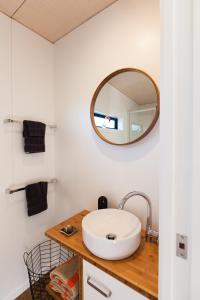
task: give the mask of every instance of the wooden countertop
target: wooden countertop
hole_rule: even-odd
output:
[[[98,258],[91,253],[85,246],[82,240],[82,231],[81,226],[82,218],[89,213],[87,210],[84,210],[74,216],[63,222],[46,231],[46,236],[69,248],[75,252],[81,257],[96,266],[103,270],[145,296],[150,299],[158,299],[158,246],[157,244],[145,242],[143,239],[139,248],[133,255],[128,258],[122,260],[116,261],[110,261]],[[60,233],[59,230],[67,225],[67,224],[71,224],[77,227],[78,232],[70,237],[68,237]]]

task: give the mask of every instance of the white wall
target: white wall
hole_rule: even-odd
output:
[[[153,201],[153,217],[154,225],[158,226],[158,202],[159,176],[158,172],[159,158],[159,128],[158,124],[146,138],[135,144],[128,146],[112,146],[100,140],[93,130],[91,125],[89,112],[91,99],[96,88],[107,75],[118,69],[126,67],[134,67],[144,70],[158,82],[159,74],[159,0],[148,0],[120,0],[98,15],[56,43],[56,121],[59,127],[56,137],[56,173],[59,180],[57,191],[57,197],[62,207],[60,211],[60,218],[62,219],[73,213],[85,208],[92,209],[97,208],[97,198],[103,194],[107,196],[110,206],[116,206],[124,195],[133,190],[140,190],[147,193]],[[135,198],[135,213],[143,219],[146,213],[143,202],[139,205]],[[131,210],[130,202],[127,206]]]
[[[8,117],[13,117],[18,119],[29,118],[35,120],[39,120],[50,123],[54,123],[54,49],[53,45],[19,24],[14,22],[11,29],[11,19],[1,14],[0,15],[0,87],[0,139],[1,143],[0,152],[0,236],[1,240],[0,244],[0,300],[12,300],[26,288],[28,278],[22,257],[23,253],[41,240],[45,239],[44,235],[44,231],[55,222],[56,218],[54,214],[54,187],[49,185],[48,201],[49,209],[43,213],[30,217],[27,216],[25,195],[24,191],[11,195],[5,195],[5,189],[10,185],[23,183],[45,177],[55,177],[54,158],[54,133],[47,131],[46,138],[46,152],[42,154],[36,154],[28,155],[23,153],[22,129],[20,125],[15,125],[3,124],[3,120]]]

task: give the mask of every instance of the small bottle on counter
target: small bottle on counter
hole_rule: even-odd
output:
[[[104,196],[100,196],[98,200],[98,209],[106,209],[108,206],[108,202],[106,197]]]

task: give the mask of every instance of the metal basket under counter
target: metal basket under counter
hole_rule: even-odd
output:
[[[24,252],[24,261],[26,265],[28,273],[31,293],[33,300],[44,300],[53,299],[46,290],[46,287],[50,280],[49,274],[53,269],[73,256],[74,256],[73,252],[68,249],[64,248],[57,243],[51,240],[47,240],[35,246],[30,252]]]

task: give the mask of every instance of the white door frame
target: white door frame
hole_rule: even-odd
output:
[[[191,214],[191,230],[190,234],[191,240],[190,250],[191,254],[190,282],[190,300],[196,300],[200,299],[200,277],[199,273],[200,267],[200,234],[199,230],[200,226],[200,0],[193,0],[194,5],[193,8],[193,162],[193,182]]]
[[[200,154],[200,89],[198,86],[198,76],[200,69],[198,56],[200,52],[199,42],[200,28],[200,7],[199,0],[161,0],[161,128],[161,168],[160,175],[161,179],[160,190],[160,246],[159,269],[159,300],[200,300],[200,295],[197,291],[200,285],[198,277],[195,277],[197,269],[197,256],[200,251],[198,242],[196,236],[198,229],[200,210],[197,211],[198,206],[198,202],[200,195],[199,189],[200,183],[200,165],[197,161]],[[176,233],[180,233],[188,236],[189,246],[188,260],[176,257]],[[199,252],[194,249],[198,248]]]

